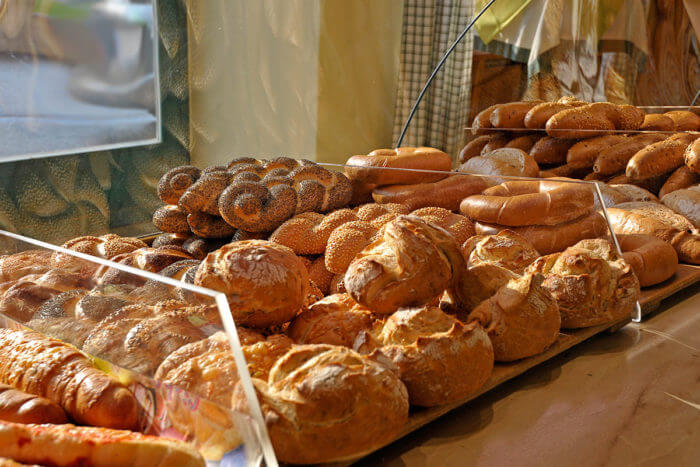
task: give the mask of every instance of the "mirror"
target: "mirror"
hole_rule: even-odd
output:
[[[2,140],[0,147],[0,162],[77,153],[156,143],[160,141],[160,101],[158,88],[156,0],[0,0],[0,133]]]

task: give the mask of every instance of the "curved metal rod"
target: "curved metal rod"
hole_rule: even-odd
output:
[[[490,0],[478,14],[473,19],[461,33],[448,49],[433,71],[419,95],[413,106],[395,146],[396,148],[400,147],[414,115],[427,90],[449,56],[459,43],[466,35],[475,23],[490,7],[496,0]]]

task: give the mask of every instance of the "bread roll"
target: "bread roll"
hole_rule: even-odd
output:
[[[547,121],[546,128],[548,135],[556,137],[570,139],[587,138],[602,135],[611,130],[637,130],[643,123],[645,112],[633,106],[612,104],[608,102],[598,102],[561,111],[553,116]]]
[[[550,169],[540,170],[539,177],[542,178],[564,177],[573,178],[582,178],[588,174],[589,168],[575,168],[566,164],[556,167]]]
[[[472,237],[462,245],[462,250],[469,268],[480,264],[494,264],[516,273],[521,274],[530,263],[540,256],[532,244],[528,242],[525,238],[511,230],[506,229],[499,232],[495,235],[477,235]]]
[[[376,188],[373,192],[373,199],[378,203],[397,203],[406,205],[411,210],[431,206],[444,208],[453,211],[457,211],[462,200],[470,195],[479,193],[493,184],[489,178],[465,174],[453,174],[444,179],[433,183],[423,183],[412,185],[398,185]]]
[[[661,114],[646,114],[642,125],[639,129],[643,131],[672,131],[676,130],[675,124],[674,120],[667,115]]]
[[[492,135],[490,139],[484,146],[481,151],[480,155],[483,156],[489,153],[498,149],[504,148],[510,142],[511,138],[508,133],[501,132],[497,132]]]
[[[247,240],[226,245],[214,252],[210,253],[197,270],[195,277],[195,285],[226,293],[236,324],[254,327],[266,327],[287,322],[300,310],[307,295],[309,280],[308,272],[303,264],[291,249],[275,243],[261,240]]]
[[[646,287],[658,284],[670,278],[675,274],[678,264],[678,258],[674,249],[669,244],[650,235],[636,234],[618,234],[617,238],[625,260],[632,268],[639,281],[641,287]]]
[[[268,239],[272,242],[286,246],[299,255],[316,255],[325,253],[327,242],[333,230],[345,223],[357,220],[356,214],[351,209],[341,209],[325,215],[313,212],[308,212],[299,214],[286,221],[275,230]]]
[[[601,152],[627,140],[627,136],[620,134],[611,134],[585,139],[578,142],[570,147],[566,155],[566,163],[573,168],[590,168],[594,166],[594,162]]]
[[[659,191],[659,198],[663,198],[667,194],[680,189],[687,188],[699,182],[700,182],[700,177],[688,167],[684,165],[675,170],[668,178]]]
[[[484,190],[482,195],[475,195],[464,199],[460,205],[461,213],[474,220],[484,223],[491,223],[510,226],[543,225],[554,225],[573,220],[590,212],[594,205],[594,196],[589,186],[581,183],[565,183],[553,181],[512,181]]]
[[[583,239],[605,236],[608,232],[608,226],[603,216],[596,212],[592,212],[587,215],[572,221],[552,226],[545,226],[539,225],[535,226],[515,227],[510,228],[531,243],[540,254],[548,254],[561,251]],[[478,235],[493,235],[503,230],[504,226],[475,222],[475,229]]]
[[[589,239],[582,241],[560,253],[541,257],[529,266],[528,271],[544,274],[546,279],[543,284],[553,295],[559,306],[562,328],[578,328],[610,323],[629,317],[639,297],[640,289],[639,282],[631,267],[615,250],[611,243],[603,239]]]
[[[651,134],[638,134],[627,138],[623,141],[606,148],[602,148],[596,156],[593,165],[593,171],[601,175],[611,175],[623,171],[631,158],[640,151],[653,144],[664,140],[667,135]]]
[[[497,128],[515,129],[524,128],[524,119],[528,112],[540,102],[538,101],[531,101],[527,102],[513,102],[502,104],[493,109],[489,117],[490,122],[492,127]]]
[[[700,234],[690,220],[682,216],[660,203],[648,202],[630,202],[620,204],[608,210],[608,217],[615,234],[648,234],[667,242],[675,248],[680,261],[695,264],[700,264]]]
[[[545,136],[537,141],[530,150],[529,153],[538,164],[564,164],[567,160],[567,153],[576,142],[576,140],[554,138],[549,136]]]
[[[379,230],[369,222],[365,221],[355,221],[346,223],[333,230],[327,242],[326,251],[324,258],[326,269],[335,274],[344,274],[350,264],[357,254],[365,248],[372,240]]]
[[[192,166],[179,166],[172,169],[162,176],[157,187],[157,192],[160,199],[167,204],[178,204],[180,198],[190,186],[191,186],[201,177],[201,172],[199,168]]]
[[[696,139],[693,143],[688,146],[684,154],[684,161],[685,165],[695,173],[700,175],[700,142]]]
[[[67,418],[65,413],[61,407],[56,403],[45,398],[23,392],[5,384],[0,384],[0,420],[9,422],[22,423],[51,424],[58,424],[67,423]]]
[[[296,464],[312,464],[346,460],[371,451],[393,439],[400,433],[408,418],[409,403],[406,387],[392,370],[344,347],[324,345],[304,345],[295,347],[276,363],[267,380],[252,379],[275,452],[281,462]],[[249,413],[247,401],[240,383],[235,386],[232,409]]]
[[[188,215],[189,214],[176,205],[165,205],[155,211],[153,215],[153,225],[159,230],[163,232],[176,233],[190,233],[190,227],[187,220]]]
[[[581,106],[587,104],[574,98],[567,98],[565,97],[556,102],[546,102],[538,104],[528,111],[524,119],[524,125],[526,128],[539,129],[544,129],[548,120],[554,115],[559,112],[567,109]]]
[[[438,149],[425,147],[403,147],[395,149],[381,149],[375,150],[366,155],[353,156],[347,160],[345,170],[350,180],[358,180],[368,184],[383,185],[424,183],[437,181],[443,178],[448,174],[428,172],[419,172],[420,170],[449,172],[453,166],[450,156]],[[413,169],[411,170],[390,170],[392,169]]]
[[[495,104],[483,110],[477,114],[472,123],[472,129],[471,127],[472,134],[477,135],[490,134],[489,129],[493,127],[490,121],[490,117],[492,113],[500,104]]]
[[[543,285],[544,277],[540,274],[531,273],[511,280],[493,296],[479,305],[470,314],[467,320],[479,322],[487,331],[492,343],[496,361],[512,361],[541,353],[554,343],[558,336],[561,322],[557,302]]]
[[[70,345],[43,336],[33,331],[13,331],[6,329],[0,329],[0,345],[5,351],[5,355],[0,364],[0,382],[10,385],[25,392],[46,398],[60,405],[76,422],[104,427],[136,429],[137,424],[137,403],[132,393],[115,379],[95,368],[89,358]]]
[[[142,270],[150,272],[157,273],[168,266],[176,262],[184,260],[193,259],[183,248],[172,246],[167,247],[151,248],[142,248],[126,253],[121,254],[111,258],[111,261]],[[138,286],[143,285],[146,279],[141,276],[131,273],[108,267],[103,265],[98,268],[95,273],[95,278],[98,278],[100,284],[132,284]]]
[[[658,202],[659,200],[654,194],[647,190],[639,186],[631,184],[609,184],[609,187],[621,193],[627,197],[631,201],[651,201]]]
[[[653,176],[667,173],[683,165],[685,152],[688,145],[694,141],[697,137],[692,134],[683,133],[674,135],[662,141],[647,146],[636,153],[629,161],[626,168],[626,176],[632,179],[643,179]]]
[[[458,245],[463,244],[467,239],[475,234],[473,223],[467,218],[461,215],[453,213],[447,209],[434,207],[426,207],[411,212],[411,215],[419,217],[429,222],[442,228],[452,235]]]
[[[174,465],[185,467],[202,467],[206,465],[203,458],[195,449],[184,442],[127,431],[69,425],[27,425],[5,422],[0,422],[0,456],[11,458],[21,462],[60,466],[88,465],[93,466],[123,466],[144,467]]]
[[[655,175],[647,178],[639,179],[630,178],[623,174],[607,179],[606,182],[612,185],[633,185],[641,188],[653,194],[658,193],[667,178],[667,174],[663,174]]]
[[[519,149],[509,148],[501,148],[490,152],[482,156],[473,157],[459,167],[458,172],[487,175],[499,175],[514,176],[537,177],[539,173],[539,167],[533,158],[523,151]]]
[[[673,120],[676,131],[696,131],[700,130],[700,117],[693,112],[681,110],[676,110],[667,112],[663,114]]]
[[[492,138],[492,135],[483,135],[475,138],[466,144],[462,149],[459,154],[458,159],[459,163],[462,164],[473,157],[479,156],[486,145]]]
[[[27,275],[32,275],[43,274],[51,269],[52,265],[52,252],[48,250],[28,250],[16,254],[0,256],[0,284],[15,281]]]
[[[529,134],[516,137],[512,139],[506,144],[505,148],[510,148],[519,149],[527,153],[528,153],[535,143],[541,138],[540,135],[534,134]]]
[[[665,205],[677,213],[685,217],[693,223],[696,228],[700,226],[700,184],[689,188],[677,190],[664,196],[661,201]]]

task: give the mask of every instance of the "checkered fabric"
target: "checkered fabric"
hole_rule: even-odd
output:
[[[413,105],[430,74],[448,48],[472,18],[474,11],[474,0],[405,0],[400,65],[395,114],[393,138],[396,142]],[[417,111],[402,144],[406,146],[429,146],[439,148],[456,157],[466,127],[469,107],[473,41],[473,34],[468,34],[452,53],[433,82]]]

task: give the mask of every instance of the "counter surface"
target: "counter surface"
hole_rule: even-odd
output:
[[[443,417],[362,461],[361,465],[418,466],[449,465],[516,466],[618,466],[697,465],[700,454],[700,283],[664,301],[659,310],[640,324],[630,324],[613,335],[598,335]]]

